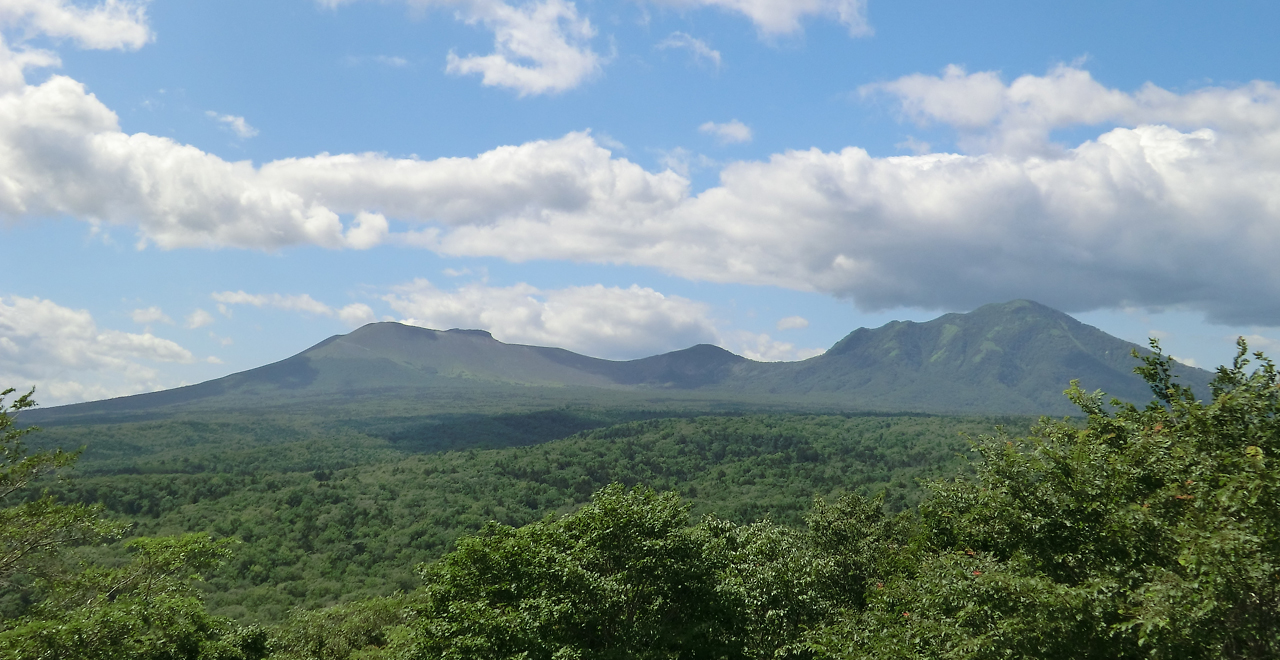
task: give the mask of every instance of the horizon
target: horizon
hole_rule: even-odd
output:
[[[1003,300],[1032,299],[1138,346],[1153,336],[1178,360],[1207,369],[1231,361],[1238,335],[1263,352],[1280,347],[1280,207],[1273,182],[1280,180],[1280,45],[1267,28],[1280,20],[1280,6],[1257,2],[1208,9],[1188,3],[1082,3],[1035,7],[986,2],[959,7],[945,2],[657,0],[593,3],[558,0],[301,0],[180,3],[163,0],[0,0],[0,209],[10,271],[0,292],[0,387],[38,388],[42,407],[97,400],[202,382],[260,366],[372,321],[483,329],[505,343],[559,347],[606,360],[635,359],[705,343],[753,359],[794,361],[819,354],[853,330],[900,320],[921,322]]]

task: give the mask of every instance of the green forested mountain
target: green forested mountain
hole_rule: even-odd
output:
[[[261,431],[228,425],[218,445],[193,421],[137,421],[113,425],[117,447],[133,437],[138,451],[83,457],[69,481],[32,481],[75,460],[69,453],[26,450],[12,414],[31,406],[25,395],[0,412],[0,656],[35,659],[354,660],[633,658],[808,658],[1265,659],[1280,653],[1280,373],[1265,357],[1252,371],[1242,342],[1240,357],[1217,375],[1206,398],[1171,380],[1175,364],[1157,352],[1138,368],[1156,396],[1148,406],[1108,406],[1099,395],[1073,388],[1067,394],[1085,418],[1029,420],[908,415],[719,415],[630,421],[531,446],[419,453],[352,430],[326,435],[278,421]],[[995,430],[971,445],[959,434]],[[306,461],[329,462],[333,467],[304,471]],[[49,434],[63,437],[76,426],[60,425]]]
[[[1060,312],[1033,302],[1023,300],[985,306],[966,314],[948,314],[925,323],[894,322],[873,330],[862,328],[845,337],[823,355],[804,362],[770,365],[749,377],[723,383],[738,391],[801,395],[879,410],[1017,412],[1029,414],[1078,414],[1062,394],[1065,384],[1076,378],[1086,390],[1098,389],[1126,401],[1145,401],[1152,396],[1148,387],[1132,370],[1138,363],[1131,353],[1149,354],[1146,349],[1116,338]],[[1198,393],[1207,396],[1208,371],[1177,365],[1176,375]]]
[[[720,407],[844,411],[858,410],[1027,414],[1071,414],[1060,392],[1076,377],[1086,389],[1101,389],[1127,400],[1145,400],[1150,394],[1133,372],[1132,350],[1144,350],[1035,302],[1016,301],[983,307],[968,314],[949,314],[926,323],[894,322],[876,329],[857,329],[822,355],[794,363],[758,363],[707,345],[643,359],[619,362],[586,357],[562,349],[503,344],[482,330],[437,331],[391,323],[376,323],[328,340],[280,362],[197,385],[167,391],[51,409],[29,416],[38,421],[272,409],[350,417],[355,408],[377,407],[379,413],[501,412],[504,406],[525,410],[564,405],[705,410]],[[1194,368],[1178,367],[1181,377],[1202,392],[1210,374]]]
[[[1209,420],[1194,395],[1169,383],[1173,371],[1205,398],[1208,375],[1160,357],[1133,360],[1133,346],[1036,303],[1017,301],[921,323],[896,323],[852,333],[821,356],[797,363],[759,363],[707,345],[622,363],[556,349],[503,344],[482,331],[425,329],[383,322],[332,338],[281,362],[187,388],[34,412],[25,396],[2,415],[1,494],[0,557],[19,557],[0,569],[0,650],[21,649],[21,657],[283,659],[535,657],[715,657],[936,657],[973,657],[989,630],[1060,650],[1048,637],[988,622],[966,604],[969,580],[992,572],[984,612],[1021,626],[1053,621],[1055,633],[1084,639],[1099,658],[1133,637],[1117,632],[1107,642],[1074,607],[1119,607],[1073,577],[1087,569],[1115,594],[1118,575],[1166,589],[1182,537],[1142,527],[1136,537],[1123,531],[1155,501],[1170,521],[1198,482],[1270,501],[1271,482],[1237,484],[1229,474],[1178,464],[1193,455],[1162,443],[1164,425],[1200,429],[1169,411]],[[1239,370],[1228,381],[1249,394],[1240,401],[1215,393],[1246,427],[1222,432],[1252,438],[1241,456],[1194,455],[1247,471],[1262,468],[1273,444],[1274,369],[1249,378]],[[1158,573],[1143,573],[1073,531],[1086,528],[1160,549]],[[1153,407],[1113,410],[1079,390],[1060,394],[1071,379],[1146,404],[1145,379],[1158,385]],[[1271,533],[1242,527],[1226,512],[1222,542],[1246,554]],[[1089,414],[1090,433],[1077,436],[1081,418],[1032,426],[1031,414],[1081,412]],[[1135,498],[1153,476],[1176,503]],[[1037,616],[999,610],[1006,597],[1037,603]],[[896,617],[912,617],[940,641],[924,643]],[[1238,583],[1272,585],[1270,567],[1256,568]],[[45,428],[33,436],[12,422],[16,410]],[[1054,485],[1060,467],[1073,475],[1116,474]],[[985,463],[968,463],[972,437],[1000,437],[978,443]],[[1121,436],[1140,445],[1140,454],[1115,454]],[[83,448],[73,469],[54,447]],[[1245,608],[1242,621],[1259,630],[1269,620]],[[50,549],[31,554],[31,535],[44,535]],[[1106,469],[1083,460],[1073,446],[1095,453]],[[71,479],[31,481],[51,469]],[[924,411],[984,411],[983,415],[932,414]],[[1019,488],[996,492],[987,486],[1011,481]],[[1103,495],[1123,503],[1091,509]],[[38,450],[29,462],[19,436]],[[1071,558],[1051,551],[1066,539]],[[1108,512],[1100,522],[1076,510]]]

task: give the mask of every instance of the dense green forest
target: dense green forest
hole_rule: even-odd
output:
[[[1138,368],[1157,398],[1143,409],[1072,388],[1068,394],[1088,421],[1042,419],[1031,428],[1006,420],[902,416],[739,415],[631,421],[536,445],[483,450],[409,452],[365,438],[343,467],[305,466],[304,436],[264,450],[249,439],[225,457],[175,454],[108,475],[89,468],[63,484],[35,480],[72,462],[70,454],[27,450],[11,416],[31,403],[20,397],[0,418],[4,444],[0,571],[8,612],[0,626],[0,650],[18,658],[670,658],[1272,658],[1280,654],[1280,389],[1280,374],[1262,355],[1252,370],[1244,345],[1233,367],[1221,369],[1205,402],[1171,379],[1172,362],[1157,351]],[[970,444],[960,433],[989,433]]]
[[[295,607],[312,608],[417,588],[416,565],[442,556],[460,535],[477,531],[491,520],[514,527],[575,510],[606,484],[644,485],[681,494],[691,502],[694,516],[712,513],[739,523],[765,518],[797,527],[815,495],[887,492],[886,505],[892,512],[916,504],[923,493],[918,480],[953,475],[964,468],[967,440],[1006,424],[1024,431],[1031,421],[1024,418],[963,418],[920,416],[733,415],[643,420],[587,431],[542,444],[487,450],[423,452],[421,445],[493,443],[504,427],[550,437],[596,417],[550,411],[448,425],[435,436],[419,434],[409,451],[403,442],[340,433],[317,439],[277,422],[264,428],[225,422],[212,429],[207,423],[154,423],[109,427],[102,432],[175,447],[124,462],[119,440],[97,440],[108,447],[82,457],[76,478],[43,487],[61,501],[103,505],[113,519],[131,522],[133,535],[166,535],[203,531],[244,541],[231,560],[209,576],[206,601],[213,612],[243,621],[275,622]],[[187,445],[183,438],[205,438],[204,447]]]

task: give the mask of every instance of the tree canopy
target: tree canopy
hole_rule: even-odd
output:
[[[1219,369],[1206,404],[1170,377],[1171,361],[1156,349],[1138,369],[1157,397],[1142,409],[1072,387],[1067,393],[1087,417],[1087,422],[1044,419],[1027,437],[989,436],[974,442],[978,458],[973,475],[929,483],[932,496],[916,510],[889,517],[876,502],[855,496],[815,504],[803,534],[765,522],[737,527],[709,517],[691,527],[680,525],[682,509],[675,496],[611,486],[580,512],[517,529],[495,525],[461,543],[456,551],[422,570],[426,585],[414,657],[682,657],[759,658],[786,655],[839,658],[1271,658],[1280,654],[1280,440],[1280,381],[1273,363],[1258,353],[1254,370],[1243,342],[1232,366]]]

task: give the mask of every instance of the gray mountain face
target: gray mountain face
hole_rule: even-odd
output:
[[[758,403],[813,409],[1042,414],[1072,414],[1077,412],[1061,394],[1072,378],[1125,400],[1143,403],[1151,398],[1148,388],[1132,371],[1138,363],[1130,352],[1145,350],[1030,300],[985,306],[967,314],[948,314],[926,323],[894,322],[875,329],[859,328],[818,357],[791,363],[757,363],[708,344],[632,361],[602,360],[555,348],[506,344],[479,330],[438,331],[394,323],[372,323],[345,335],[335,336],[282,361],[201,384],[167,391],[49,409],[29,416],[30,420],[118,412],[289,406],[290,401],[328,399],[352,401],[370,397],[412,399],[456,391],[483,392],[487,388],[544,393],[558,390],[607,393],[611,402],[647,400],[659,395],[692,395],[705,402]],[[1182,380],[1206,396],[1210,373],[1185,366],[1179,373]]]

